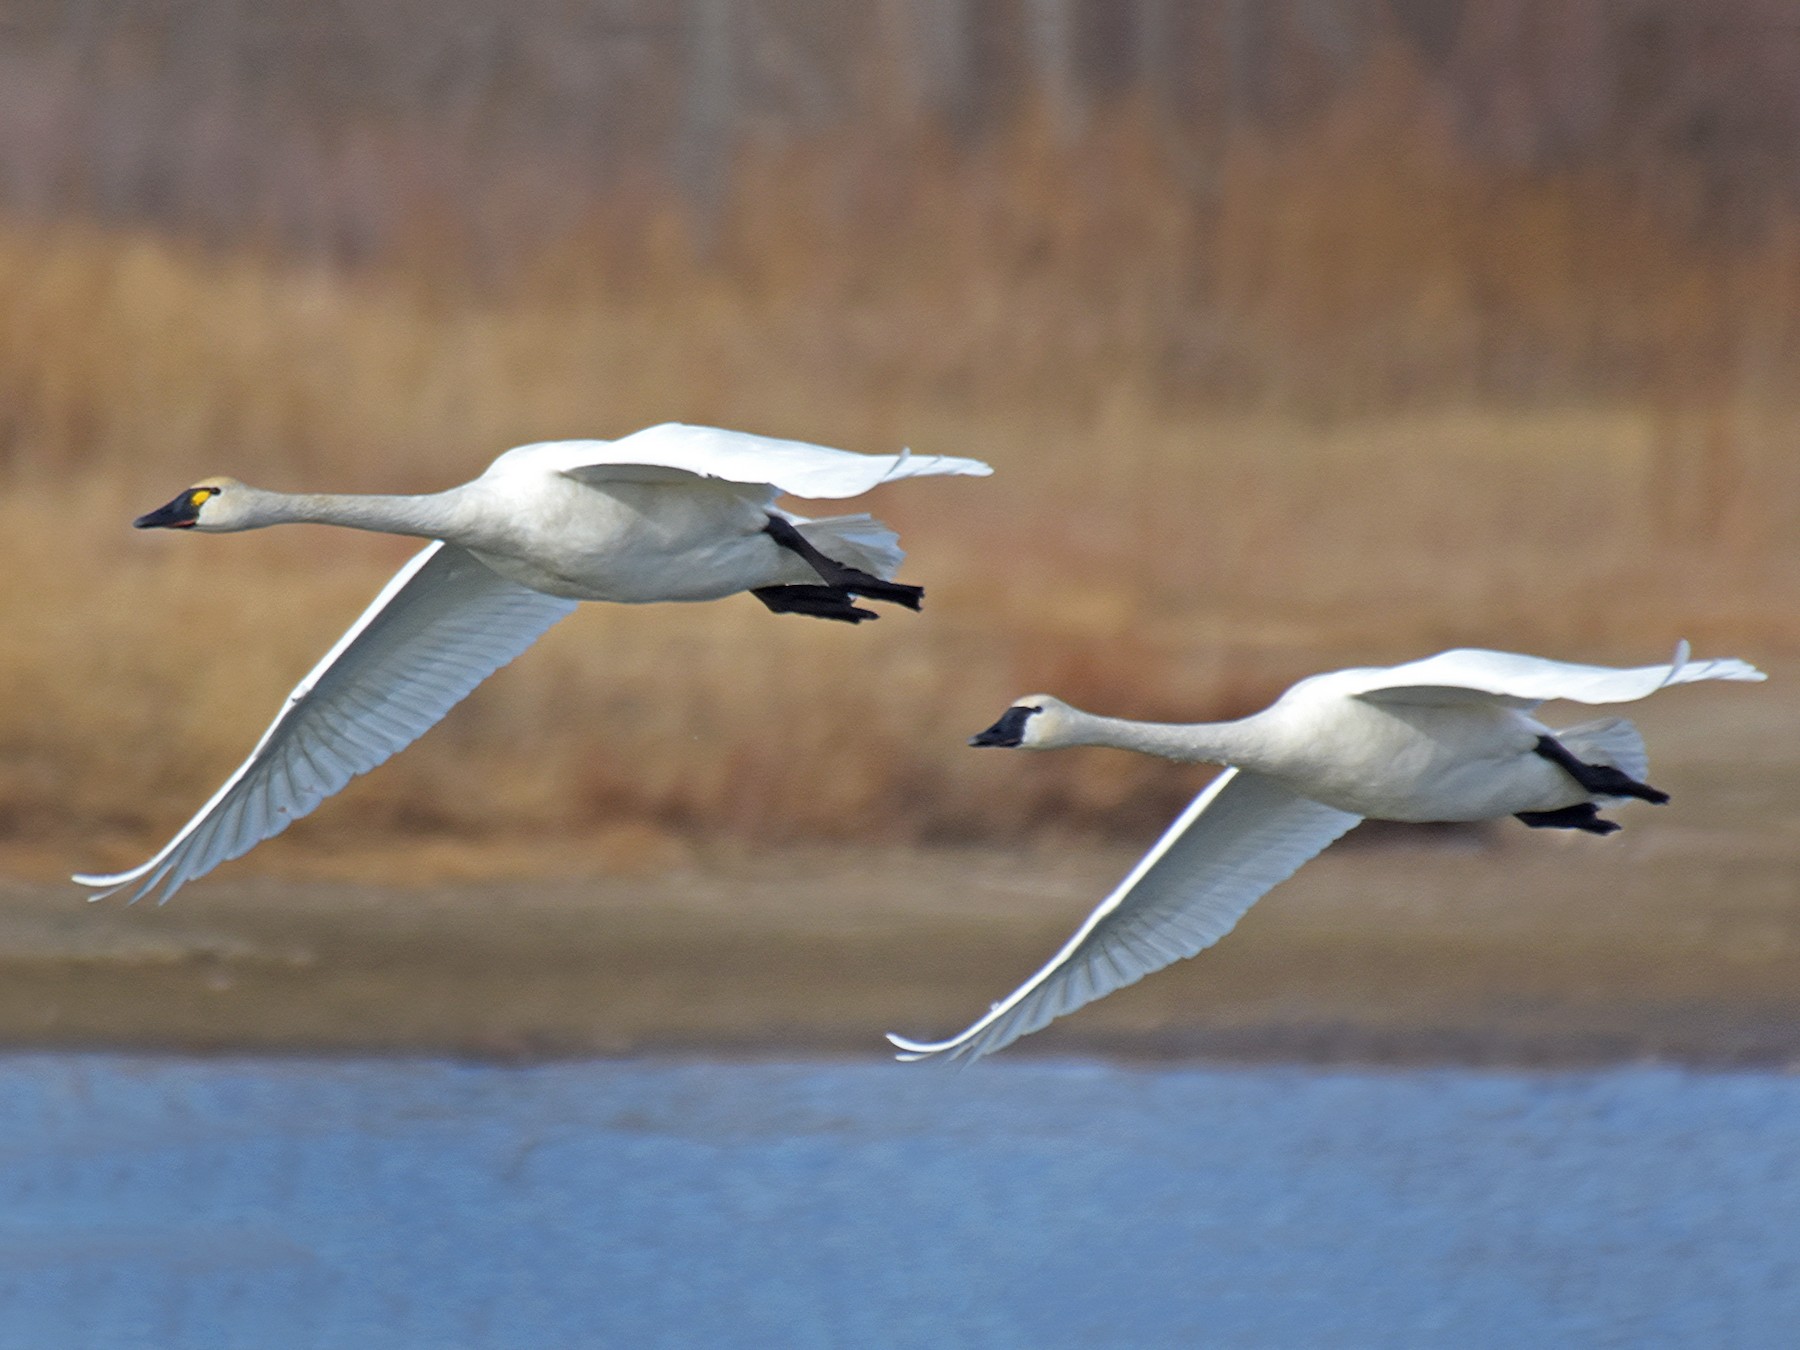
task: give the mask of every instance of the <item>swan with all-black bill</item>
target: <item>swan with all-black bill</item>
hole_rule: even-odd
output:
[[[503,453],[479,478],[446,491],[418,496],[295,494],[262,490],[223,476],[203,479],[134,522],[137,527],[224,533],[287,523],[322,523],[428,539],[288,698],[250,756],[168,844],[142,865],[118,874],[74,876],[100,898],[126,890],[133,901],[154,891],[165,901],[180,887],[273,835],[425,732],[480,683],[586,600],[625,603],[709,601],[747,590],[771,610],[855,624],[877,617],[861,600],[919,609],[923,590],[892,579],[903,557],[894,532],[866,514],[810,519],[776,507],[777,496],[848,499],[895,480],[932,475],[987,475],[990,467],[973,459],[926,455],[867,455],[725,430],[665,423],[615,440],[529,444]]]
[[[1467,822],[1514,816],[1528,826],[1608,834],[1620,827],[1599,814],[1602,808],[1631,798],[1661,805],[1668,795],[1649,784],[1643,741],[1629,720],[1611,717],[1554,731],[1532,713],[1551,699],[1602,705],[1635,701],[1671,685],[1707,680],[1761,681],[1765,675],[1740,659],[1693,660],[1682,642],[1671,664],[1619,669],[1476,649],[1454,650],[1396,667],[1343,670],[1301,680],[1264,711],[1230,723],[1159,724],[1096,716],[1043,694],[1020,699],[970,744],[1031,749],[1108,745],[1177,760],[1226,765],[1056,955],[1027,982],[956,1037],[933,1043],[889,1035],[903,1059],[977,1059],[1061,1016],[1219,941],[1257,900],[1365,818],[1412,822]]]

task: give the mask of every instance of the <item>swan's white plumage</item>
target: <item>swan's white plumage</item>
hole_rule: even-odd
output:
[[[730,482],[768,485],[792,496],[826,499],[853,497],[889,482],[922,475],[987,475],[992,471],[984,462],[959,457],[901,454],[889,456],[864,455],[801,442],[667,422],[612,441],[563,441],[520,446],[498,457],[488,473],[510,473],[522,467],[549,468],[587,480],[643,481],[642,468],[665,468]]]
[[[959,1036],[937,1043],[916,1042],[890,1034],[904,1061],[939,1055],[971,1059],[998,1049],[1074,1009],[1217,943],[1258,899],[1360,821],[1360,817],[1313,802],[1260,775],[1227,768],[1207,786],[1057,954],[1027,982]]]
[[[1313,678],[1331,683],[1338,692],[1374,702],[1462,702],[1501,700],[1514,707],[1528,708],[1552,699],[1597,704],[1639,700],[1668,685],[1706,680],[1757,678],[1751,666],[1733,658],[1692,661],[1687,642],[1680,643],[1670,664],[1627,668],[1613,668],[1552,660],[1535,656],[1479,649],[1457,649],[1391,668],[1349,670]]]
[[[858,495],[888,481],[926,475],[985,475],[992,471],[979,461],[947,456],[872,456],[719,429],[665,424],[617,440],[540,443],[505,452],[478,480],[424,497],[367,497],[269,493],[228,479],[213,479],[137,523],[222,531],[299,521],[337,524],[435,540],[409,562],[293,692],[250,756],[184,828],[147,863],[123,873],[74,877],[102,897],[128,889],[133,900],[156,892],[165,901],[184,884],[277,832],[417,738],[491,673],[515,657],[584,599],[642,602],[706,600],[761,587],[817,583],[812,566],[768,536],[769,517],[781,516],[833,561],[889,579],[903,556],[892,531],[866,514],[810,521],[772,507],[779,492],[825,499]]]
[[[1588,791],[1536,748],[1548,735],[1586,764],[1610,766],[1637,780],[1647,771],[1642,738],[1628,721],[1611,717],[1553,733],[1527,711],[1552,698],[1604,704],[1640,699],[1668,685],[1703,680],[1762,680],[1764,674],[1738,659],[1691,661],[1684,641],[1670,664],[1618,670],[1466,648],[1390,668],[1335,671],[1299,681],[1268,709],[1230,724],[1153,724],[1093,716],[1043,694],[1022,699],[976,743],[1047,749],[1070,745],[1109,745],[1173,758],[1233,764],[1201,794],[1047,965],[960,1035],[933,1043],[889,1035],[904,1059],[970,1059],[992,1052],[1069,1011],[1215,943],[1260,897],[1362,819],[1472,820],[1614,800]]]
[[[164,901],[184,884],[279,832],[345,786],[351,778],[372,769],[418,738],[491,673],[514,659],[578,604],[507,581],[457,546],[433,542],[408,562],[317,666],[297,685],[249,757],[164,849],[138,868],[112,875],[76,875],[76,883],[101,889],[94,900],[131,887],[131,901],[160,889]]]

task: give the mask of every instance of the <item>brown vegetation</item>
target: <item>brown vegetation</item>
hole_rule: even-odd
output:
[[[1729,247],[1683,235],[1604,172],[1512,173],[1470,164],[1419,109],[1416,73],[1399,59],[1374,67],[1365,92],[1295,134],[1233,137],[1206,201],[1197,201],[1129,103],[1070,139],[1035,116],[976,146],[821,139],[748,157],[714,225],[702,232],[675,198],[642,184],[562,238],[484,274],[420,220],[384,261],[327,269],[251,243],[205,248],[131,227],[0,225],[0,569],[0,838],[89,840],[84,865],[132,862],[198,805],[407,548],[302,529],[223,539],[134,536],[127,520],[208,470],[280,487],[418,491],[469,477],[505,445],[558,436],[613,435],[662,419],[708,421],[879,452],[902,446],[989,458],[994,480],[902,484],[868,503],[903,531],[928,608],[857,630],[770,616],[749,599],[691,608],[587,608],[410,750],[302,827],[316,841],[368,828],[565,834],[638,819],[679,834],[969,840],[1046,826],[1098,827],[1167,813],[1193,779],[1121,756],[983,757],[959,744],[1016,694],[1040,687],[1140,717],[1238,713],[1296,676],[1332,663],[1387,662],[1452,644],[1515,645],[1576,658],[1650,660],[1679,638],[1765,660],[1796,645],[1799,607],[1800,225],[1780,220]]]

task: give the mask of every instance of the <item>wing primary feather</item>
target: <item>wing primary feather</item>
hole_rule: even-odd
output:
[[[974,1060],[1038,1029],[1055,1018],[1209,946],[1231,929],[1250,905],[1361,819],[1299,796],[1262,776],[1229,768],[1214,779],[1046,965],[963,1033],[941,1042],[922,1042],[891,1034],[888,1038],[908,1061],[939,1057],[952,1062]]]
[[[348,631],[296,686],[249,756],[164,848],[139,867],[113,875],[77,874],[76,883],[99,889],[96,900],[133,886],[132,901],[160,888],[164,902],[185,884],[286,828],[359,774],[372,769],[422,734],[491,673],[515,657],[576,606],[576,602],[542,594],[500,577],[466,550],[436,540],[398,571]]]

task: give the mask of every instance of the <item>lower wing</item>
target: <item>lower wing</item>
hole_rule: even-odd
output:
[[[903,1061],[939,1056],[970,1060],[999,1049],[1064,1014],[1211,946],[1231,930],[1251,905],[1362,819],[1302,797],[1263,775],[1227,768],[1201,793],[1048,964],[959,1036],[940,1042],[917,1042],[889,1034]]]
[[[112,875],[76,874],[74,882],[97,889],[96,900],[131,887],[131,902],[158,890],[164,902],[186,883],[286,828],[358,775],[375,767],[418,738],[496,669],[515,658],[578,603],[542,594],[501,577],[459,546],[437,541],[408,561],[343,637],[294,690],[247,760],[160,852],[136,869]]]

